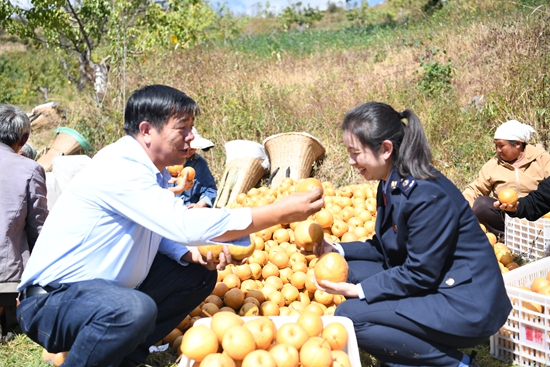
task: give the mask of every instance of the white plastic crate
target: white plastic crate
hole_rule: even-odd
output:
[[[507,247],[514,253],[522,256],[527,260],[536,260],[541,259],[550,255],[550,219],[542,218],[536,221],[529,221],[525,219],[513,218],[505,215],[505,239]]]
[[[490,352],[493,357],[521,366],[538,367],[550,366],[550,297],[518,288],[520,286],[530,287],[533,280],[538,277],[546,277],[550,269],[550,258],[544,258],[504,274],[503,277],[508,295],[512,303],[513,308],[506,322],[500,330],[490,338]],[[528,303],[535,303],[542,306],[542,312],[533,311],[524,307],[529,307]]]
[[[348,332],[348,341],[343,350],[349,356],[351,367],[361,367],[361,363],[357,341],[352,321],[349,318],[340,316],[321,316],[325,328],[329,323],[338,322],[343,324]],[[296,323],[298,316],[270,316],[278,329],[281,326],[288,323]],[[186,357],[183,354],[178,367],[189,367],[193,366],[194,362]],[[211,318],[200,318],[193,325],[203,325],[210,327]],[[247,317],[242,317],[245,322],[262,316],[245,316]]]

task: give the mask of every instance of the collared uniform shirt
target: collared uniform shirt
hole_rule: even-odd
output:
[[[370,304],[377,302],[397,301],[395,312],[431,329],[468,337],[494,334],[503,325],[512,308],[493,250],[467,201],[453,183],[438,171],[435,179],[417,180],[410,176],[401,176],[395,169],[386,182],[380,182],[377,191],[376,233],[371,240],[341,243],[347,261],[362,260],[379,263],[385,269],[360,281],[365,303]],[[385,183],[386,187],[386,205],[382,206]]]
[[[144,280],[158,251],[177,261],[188,251],[186,246],[196,246],[214,243],[210,240],[219,236],[229,230],[241,230],[247,228],[252,221],[250,208],[232,209],[187,209],[180,198],[176,198],[166,187],[170,176],[166,169],[159,171],[133,136],[126,136],[98,152],[91,162],[73,178],[56,203],[45,224],[19,284],[19,290],[33,284],[46,285],[68,284],[93,279],[104,279],[125,287],[135,288]],[[232,244],[249,245],[249,237],[245,236]]]

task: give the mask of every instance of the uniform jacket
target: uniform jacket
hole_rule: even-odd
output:
[[[550,178],[547,178],[539,183],[538,188],[519,200],[519,205],[516,210],[516,212],[505,212],[512,217],[525,218],[531,221],[535,221],[550,211]]]
[[[503,283],[503,279],[494,253],[473,212],[461,193],[443,174],[433,180],[416,180],[411,177],[402,177],[394,170],[389,180],[385,207],[382,198],[383,182],[378,188],[378,212],[376,220],[376,233],[372,240],[364,242],[342,243],[346,259],[359,259],[383,262],[386,270],[363,280],[361,284],[367,303],[382,302],[386,300],[399,300],[398,313],[430,328],[461,336],[483,336],[493,334],[504,324],[512,308]]]
[[[27,260],[41,230],[48,213],[46,197],[47,193],[44,170],[41,165],[32,160],[14,152],[12,148],[0,142],[0,292],[14,292],[19,281]]]
[[[535,190],[540,182],[546,178],[550,177],[550,154],[540,145],[535,146],[527,144],[525,150],[525,162],[521,167],[517,168],[506,162],[501,159],[496,155],[486,163],[482,167],[477,178],[464,189],[463,194],[471,206],[475,198],[482,196],[491,196],[496,198],[499,192],[507,188],[514,189],[520,197],[527,195],[530,191]]]
[[[212,207],[217,195],[217,188],[215,180],[208,166],[207,160],[196,152],[193,156],[186,160],[185,167],[189,166],[194,168],[196,172],[195,183],[192,189],[186,190],[181,194],[185,204],[197,203],[198,201],[202,200],[210,207]]]

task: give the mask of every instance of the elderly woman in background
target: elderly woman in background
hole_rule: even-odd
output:
[[[15,315],[16,310],[17,286],[21,279],[22,274],[48,214],[46,178],[44,168],[38,163],[26,158],[27,148],[21,149],[28,145],[27,141],[31,133],[31,124],[26,114],[18,107],[7,104],[0,104],[0,323],[2,331],[0,341],[10,339],[10,330],[18,324]]]
[[[510,120],[499,126],[495,132],[494,139],[496,154],[493,158],[484,164],[477,178],[463,190],[463,195],[469,202],[480,223],[484,225],[488,231],[493,233],[500,239],[504,239],[504,215],[500,208],[493,206],[499,193],[504,189],[514,189],[520,198],[526,195],[531,191],[535,190],[540,182],[550,176],[550,154],[540,145],[529,144],[532,135],[536,131],[530,126],[515,120]]]

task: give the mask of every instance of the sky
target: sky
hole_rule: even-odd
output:
[[[345,0],[260,0],[211,0],[211,4],[223,3],[225,2],[230,10],[237,15],[242,15],[244,14],[254,16],[258,15],[259,11],[266,8],[266,3],[270,3],[270,10],[276,13],[287,7],[292,3],[296,3],[301,1],[303,6],[309,5],[313,8],[317,8],[321,10],[325,10],[329,1],[335,3],[339,6],[345,6]],[[11,0],[12,4],[15,4],[28,8],[31,0]],[[372,6],[377,5],[385,0],[368,0],[369,5]]]

